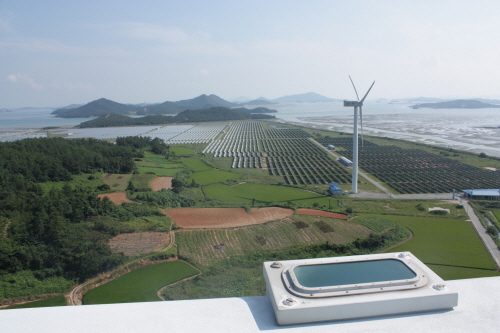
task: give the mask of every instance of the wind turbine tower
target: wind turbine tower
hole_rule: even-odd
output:
[[[372,84],[363,98],[360,101],[357,91],[353,82],[350,76],[349,77],[350,79],[355,91],[358,101],[344,101],[344,107],[354,107],[354,115],[353,138],[353,152],[352,183],[352,193],[357,193],[358,173],[358,108],[359,110],[359,117],[361,121],[361,130],[363,130],[362,113],[362,105],[368,94],[374,85],[375,81]]]

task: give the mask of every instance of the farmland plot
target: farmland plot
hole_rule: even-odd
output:
[[[349,243],[358,238],[365,238],[372,232],[368,227],[355,223],[324,217],[300,215],[294,215],[283,220],[260,225],[236,229],[192,231],[180,231],[176,233],[176,238],[179,245],[179,255],[190,258],[204,265],[209,265],[215,262],[235,255],[248,254],[272,250],[282,249],[309,244],[329,242],[335,244]],[[326,232],[321,230],[322,225],[330,226],[333,232]],[[293,222],[302,222],[301,227],[297,227]]]
[[[170,234],[163,232],[143,232],[139,233],[126,233],[116,236],[109,240],[109,247],[113,253],[118,253],[122,252],[127,256],[136,256],[165,248],[170,242]]]
[[[275,202],[290,203],[295,204],[299,206],[303,204],[309,206],[313,204],[326,207],[333,204],[335,206],[337,202],[332,202],[329,197],[323,196],[316,193],[295,188],[282,186],[257,184],[246,183],[235,186],[231,186],[220,184],[216,184],[204,186],[203,190],[206,196],[217,199],[229,202],[239,202],[250,203],[255,199],[255,203],[262,203],[267,204]]]

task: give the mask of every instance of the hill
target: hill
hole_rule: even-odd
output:
[[[443,109],[467,109],[490,108],[500,108],[500,105],[497,105],[485,103],[475,100],[455,100],[453,101],[442,102],[436,103],[421,103],[410,106],[414,109],[424,108]]]
[[[104,98],[99,99],[91,102],[79,107],[70,109],[64,108],[58,109],[50,113],[65,118],[77,118],[96,117],[105,115],[110,113],[126,115],[124,114],[135,114],[143,109],[139,106],[129,105],[115,102]]]
[[[289,95],[281,97],[271,100],[272,102],[281,103],[285,102],[300,103],[323,102],[327,102],[338,101],[335,99],[329,98],[318,94],[313,92],[308,92],[310,93],[301,94]]]
[[[208,96],[204,94],[192,99],[183,100],[175,102],[174,103],[184,108],[184,110],[191,109],[191,110],[198,109],[206,109],[212,107],[224,107],[229,108],[238,104],[229,102],[217,96],[212,94]]]
[[[173,116],[150,115],[139,118],[132,118],[127,116],[114,114],[108,114],[92,120],[82,123],[76,127],[80,128],[99,127],[129,126],[166,124],[192,122],[224,121],[233,120],[258,119],[273,119],[276,117],[263,114],[253,114],[249,112],[251,110],[243,109],[236,110],[223,107],[215,107],[213,108],[198,110],[187,110]]]
[[[147,114],[152,115],[174,114],[176,114],[185,110],[186,110],[186,107],[181,106],[173,102],[166,101],[166,102],[160,104],[148,105],[146,109]],[[143,108],[141,111],[136,114],[146,114]]]
[[[246,102],[240,104],[243,105],[268,105],[277,104],[266,100],[260,99],[256,99]]]
[[[258,107],[250,109],[242,108],[233,108],[233,110],[239,110],[248,113],[252,113],[256,114],[257,113],[277,113],[278,111],[270,109],[263,107]]]
[[[58,117],[67,118],[76,118],[99,117],[109,114],[130,115],[152,115],[175,114],[187,110],[205,109],[213,107],[224,107],[229,108],[237,105],[237,104],[229,102],[213,94],[208,96],[204,94],[195,98],[173,102],[167,101],[163,103],[148,105],[145,112],[143,105],[136,105],[122,104],[103,98],[91,102],[82,106],[71,108],[68,107],[60,108],[51,113]]]

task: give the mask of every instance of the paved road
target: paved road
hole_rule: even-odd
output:
[[[479,219],[476,215],[474,211],[467,201],[463,200],[462,202],[476,231],[477,232],[486,248],[489,252],[496,263],[497,266],[500,270],[500,251],[493,240],[487,232],[485,228],[481,223]]]

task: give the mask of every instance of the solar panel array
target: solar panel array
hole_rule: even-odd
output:
[[[221,133],[228,124],[226,123],[203,123],[193,127],[186,131],[166,141],[166,143],[175,144],[200,143],[207,143],[216,138],[219,133]]]
[[[143,126],[139,127],[119,127],[97,128],[74,129],[70,129],[63,131],[59,131],[53,133],[58,134],[64,134],[68,135],[68,138],[84,138],[107,139],[115,139],[118,137],[134,136],[138,136],[142,134],[153,130],[157,128],[157,126]]]
[[[11,142],[19,140],[21,140],[29,138],[34,138],[47,137],[47,136],[46,132],[39,133],[41,132],[38,133],[25,133],[16,135],[12,135],[3,137],[0,137],[0,142]]]
[[[156,129],[145,134],[140,135],[146,137],[163,139],[166,142],[175,137],[189,130],[195,126],[193,125],[174,125],[170,126],[166,126],[157,128]]]

